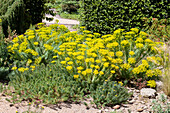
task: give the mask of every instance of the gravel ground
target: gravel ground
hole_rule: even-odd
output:
[[[13,104],[7,101],[6,98],[9,99],[12,97],[8,96],[3,95],[5,94],[0,93],[0,113],[16,113],[17,110],[20,113],[22,113],[28,111],[34,111],[34,113],[110,113],[114,111],[116,111],[119,113],[130,113],[127,111],[131,111],[131,113],[139,113],[137,112],[144,113],[152,113],[152,101],[154,100],[158,101],[161,94],[165,94],[161,91],[156,93],[158,94],[153,98],[145,98],[140,95],[140,90],[137,90],[133,88],[129,88],[129,91],[134,93],[133,94],[132,98],[128,100],[128,103],[119,105],[115,105],[114,107],[108,107],[100,109],[96,109],[95,106],[90,104],[91,99],[86,100],[78,104],[72,103],[62,103],[55,105],[50,105],[38,104],[39,108],[36,108],[36,105],[29,105],[29,103],[25,101],[21,102],[22,103]],[[87,107],[83,104],[84,102],[88,103],[89,108],[87,110]],[[168,96],[167,98],[167,102],[170,102],[170,98]],[[161,105],[164,105],[164,103],[160,102]]]

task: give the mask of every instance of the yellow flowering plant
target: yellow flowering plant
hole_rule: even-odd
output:
[[[154,56],[158,59],[157,62],[161,62],[162,59],[158,57],[158,53],[157,49],[164,43],[160,42],[154,42],[148,38],[148,34],[142,31],[140,31],[136,28],[132,28],[130,32],[124,32],[124,29],[120,29],[116,30],[113,34],[104,35],[102,36],[93,34],[89,31],[85,30],[81,34],[77,34],[77,32],[70,32],[66,33],[58,38],[58,42],[62,42],[57,51],[58,60],[61,64],[62,69],[68,72],[71,76],[80,75],[75,79],[84,80],[90,83],[102,81],[109,79],[116,80],[129,80],[136,79],[141,77],[147,80],[154,79],[159,75],[161,75],[161,70],[155,68],[160,67],[159,63],[154,63],[149,61],[148,58]],[[149,76],[148,70],[152,70],[154,76]],[[69,61],[65,59],[69,57]],[[72,62],[71,64],[68,62]]]
[[[55,48],[57,48],[59,43],[57,42],[56,41],[56,40],[60,35],[65,33],[69,31],[65,26],[56,24],[57,25],[51,25],[48,27],[45,26],[44,23],[40,23],[36,25],[38,29],[29,29],[22,35],[20,35],[14,38],[13,39],[8,47],[8,51],[11,55],[11,59],[15,59],[15,64],[18,66],[22,64],[22,66],[30,67],[31,69],[31,66],[39,65],[41,63],[47,64],[51,62],[54,63],[53,58],[53,57],[55,54]],[[20,72],[24,72],[23,70],[21,71],[20,69]],[[18,69],[19,71],[19,68]]]
[[[12,57],[19,60],[27,62],[27,66],[36,65],[40,63],[45,63],[43,64],[52,63],[56,63],[60,64],[61,69],[68,74],[76,79],[80,81],[84,80],[89,83],[96,83],[111,79],[112,80],[128,80],[128,81],[139,78],[143,78],[147,80],[151,80],[156,78],[161,74],[161,70],[157,69],[162,59],[158,57],[158,51],[162,51],[158,48],[164,44],[161,42],[155,42],[149,39],[147,33],[140,31],[136,28],[132,28],[128,33],[123,29],[119,29],[113,32],[112,34],[102,35],[98,33],[92,33],[87,30],[82,30],[82,33],[78,34],[77,31],[69,32],[65,26],[59,26],[58,24],[54,24],[47,27],[42,26],[35,30],[27,30],[26,35],[21,35],[17,37],[12,40],[12,45],[8,46],[8,50],[14,55]],[[155,57],[155,63],[151,60]]]

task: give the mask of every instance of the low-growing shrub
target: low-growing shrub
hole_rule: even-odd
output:
[[[94,102],[97,106],[98,107],[102,105],[103,106],[107,105],[108,106],[112,106],[116,104],[119,104],[128,100],[131,95],[132,94],[128,93],[127,89],[123,88],[121,83],[118,84],[118,83],[111,81],[105,81],[103,84],[98,86],[96,90],[92,91],[91,97],[93,98]]]
[[[162,74],[161,70],[156,67],[160,66],[163,59],[160,58],[158,53],[164,53],[158,48],[163,45],[163,42],[155,42],[149,39],[147,33],[140,31],[136,28],[132,28],[130,32],[124,32],[124,29],[118,29],[112,34],[105,35],[101,36],[101,34],[97,33],[91,34],[91,32],[86,30],[82,31],[82,34],[77,34],[77,32],[67,32],[66,27],[57,25],[52,25],[49,27],[43,27],[39,29],[35,30],[28,30],[25,34],[25,36],[22,35],[17,37],[12,40],[12,45],[8,46],[9,52],[11,52],[11,58],[19,61],[18,64],[23,64],[27,67],[23,69],[18,68],[19,71],[23,71],[30,67],[43,63],[47,64],[51,62],[51,63],[60,62],[60,69],[72,76],[79,81],[86,81],[88,84],[91,83],[97,84],[101,82],[102,84],[105,80],[122,81],[126,80],[129,82],[136,79],[141,78],[148,81],[147,85],[154,88],[156,84],[154,80],[158,78],[158,76]],[[12,68],[17,70],[17,67]],[[63,30],[64,34],[60,32]]]
[[[170,111],[170,105],[168,101],[166,96],[162,94],[161,94],[159,98],[159,100],[155,101],[157,100],[153,100],[152,103],[152,112],[157,113],[169,113]]]

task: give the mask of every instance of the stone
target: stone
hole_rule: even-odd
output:
[[[102,113],[102,110],[100,110],[96,113]]]
[[[156,96],[156,90],[151,88],[143,88],[140,90],[140,94],[142,97],[149,98],[155,98]]]
[[[148,107],[147,106],[143,106],[143,109],[148,109]]]
[[[136,90],[136,93],[140,93],[140,91],[138,90]]]
[[[127,102],[130,104],[133,104],[135,101],[136,100],[132,100]]]
[[[120,105],[116,105],[112,108],[115,109],[119,109],[120,107]]]
[[[137,109],[138,112],[142,112],[144,110],[140,108],[141,109]]]
[[[140,101],[141,104],[145,104],[145,102],[144,101]]]
[[[156,89],[157,91],[161,91],[163,87],[163,82],[161,81],[156,81]]]

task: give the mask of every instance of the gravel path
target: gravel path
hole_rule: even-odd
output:
[[[55,24],[57,19],[58,20],[59,20],[58,24],[60,25],[64,25],[71,31],[76,31],[76,29],[72,29],[73,24],[74,25],[78,25],[79,23],[79,21],[70,19],[64,19],[59,16],[60,15],[53,16],[46,14],[46,17],[50,18],[54,18],[53,21],[48,21],[45,19],[41,21],[47,24],[45,25],[48,25]]]

